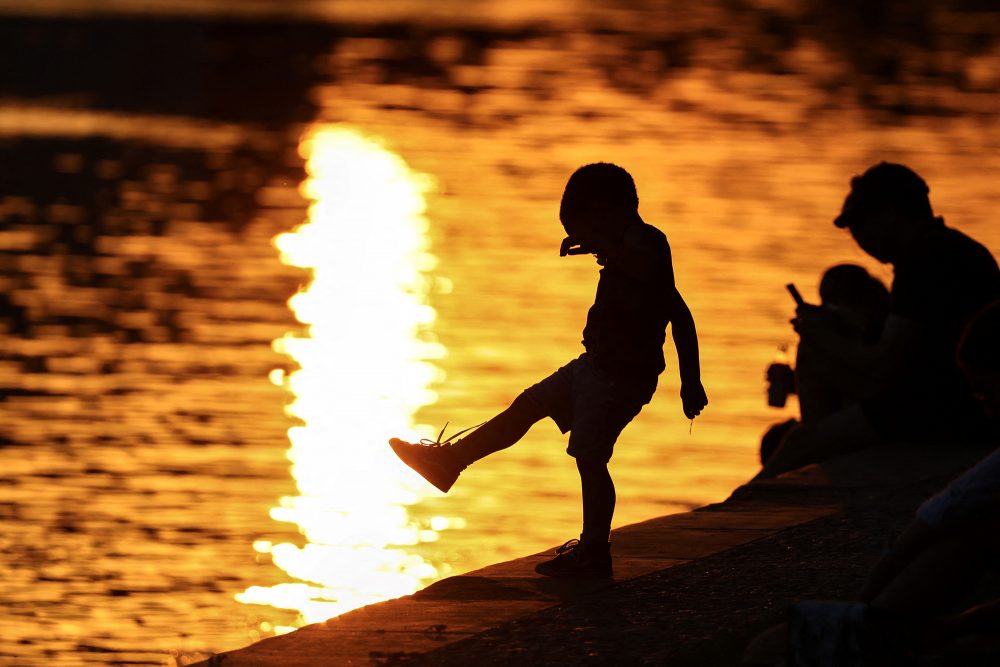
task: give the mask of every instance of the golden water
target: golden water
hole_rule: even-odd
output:
[[[274,342],[276,350],[293,358],[299,367],[287,377],[280,369],[271,378],[296,396],[287,413],[303,421],[289,431],[291,470],[299,492],[271,511],[272,519],[295,524],[308,542],[304,547],[259,541],[253,545],[296,581],[267,588],[255,586],[236,597],[241,603],[269,605],[299,611],[306,622],[321,621],[353,608],[414,592],[424,583],[438,579],[445,563],[432,564],[406,548],[438,537],[438,530],[452,522],[446,517],[433,517],[425,527],[409,516],[407,509],[425,496],[415,475],[398,465],[385,443],[387,432],[411,437],[415,411],[436,399],[430,388],[439,372],[432,362],[444,353],[430,334],[436,313],[425,301],[437,259],[429,253],[424,195],[431,179],[411,171],[399,157],[358,132],[340,128],[320,128],[303,139],[309,174],[303,193],[312,202],[307,223],[274,239],[283,262],[312,270],[309,286],[289,300],[298,320],[310,326],[303,336],[287,336]]]
[[[0,195],[3,292],[27,312],[28,334],[7,321],[0,360],[5,476],[0,482],[0,566],[5,574],[0,660],[13,664],[184,663],[377,600],[410,592],[437,578],[559,544],[579,531],[578,479],[555,425],[541,422],[521,443],[470,468],[447,497],[432,490],[390,456],[387,437],[426,435],[479,423],[503,408],[523,389],[578,354],[581,330],[598,278],[592,257],[559,258],[558,200],[566,178],[580,164],[603,159],[622,164],[636,177],[642,215],[670,238],[678,284],[697,319],[709,408],[691,426],[681,412],[672,348],[656,397],[621,437],[611,466],[618,489],[617,525],[718,501],[754,473],[758,438],[767,425],[793,412],[766,408],[762,373],[780,344],[793,342],[785,282],[795,282],[810,300],[822,269],[840,261],[860,262],[889,282],[891,271],[872,262],[832,222],[851,175],[882,159],[906,162],[926,176],[936,208],[952,224],[999,251],[1000,147],[996,110],[974,89],[910,86],[911,95],[966,109],[955,115],[880,116],[848,97],[830,102],[816,84],[829,75],[828,53],[807,38],[784,53],[792,74],[742,70],[717,49],[661,79],[654,53],[641,50],[650,30],[638,9],[602,17],[630,28],[617,36],[583,30],[573,23],[491,43],[479,61],[468,60],[461,32],[431,40],[427,49],[452,79],[453,87],[387,80],[385,58],[406,45],[396,36],[358,34],[339,40],[316,58],[330,80],[310,91],[320,110],[313,124],[280,128],[26,102],[0,104],[0,140],[55,136],[59,144],[38,148],[52,174],[36,197]],[[86,254],[59,230],[85,224],[97,204],[74,200],[72,179],[89,173],[117,197]],[[248,223],[235,230],[219,222],[211,198],[247,185],[255,195]],[[308,173],[297,181],[273,164],[248,164],[238,148],[275,146],[288,164],[304,161]],[[111,142],[96,152],[80,143],[87,136]],[[989,65],[973,62],[978,80],[990,80]],[[630,64],[609,79],[606,64]]]

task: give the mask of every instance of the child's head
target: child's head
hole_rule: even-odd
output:
[[[996,301],[984,309],[969,323],[958,346],[957,361],[967,376],[974,391],[983,404],[988,414],[995,417],[1000,417],[1000,301]]]
[[[829,268],[822,277],[819,288],[820,297],[823,305],[840,316],[866,339],[878,339],[889,311],[890,297],[889,291],[881,281],[871,275],[861,266],[850,264],[840,264]]]
[[[568,234],[573,235],[575,230],[585,227],[596,233],[610,231],[608,227],[619,227],[631,222],[637,216],[638,198],[633,178],[625,169],[611,163],[594,163],[583,166],[574,172],[567,183],[562,197],[559,217]]]

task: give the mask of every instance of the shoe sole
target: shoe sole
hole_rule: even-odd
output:
[[[443,493],[447,493],[456,481],[458,476],[439,464],[423,459],[412,461],[407,448],[414,446],[397,439],[391,439],[389,444],[393,451],[402,462],[419,474],[427,481]]]

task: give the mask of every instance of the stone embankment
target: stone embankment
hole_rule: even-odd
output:
[[[749,638],[780,619],[787,604],[800,599],[845,599],[857,592],[869,567],[908,521],[919,502],[983,455],[986,451],[951,448],[885,446],[786,474],[775,480],[740,487],[723,503],[618,528],[611,535],[616,572],[613,580],[579,582],[548,579],[534,574],[533,566],[549,554],[535,554],[442,580],[415,594],[364,608],[215,657],[200,664],[233,667],[280,667],[354,665],[563,665],[567,664],[736,665]]]

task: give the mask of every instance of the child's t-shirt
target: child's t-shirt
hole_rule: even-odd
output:
[[[659,229],[645,223],[637,223],[626,231],[625,250],[620,261],[608,260],[601,270],[594,304],[589,310],[583,334],[583,345],[596,366],[613,377],[652,382],[666,368],[662,349],[665,338],[665,330],[672,317],[675,290],[670,247],[666,237]]]

